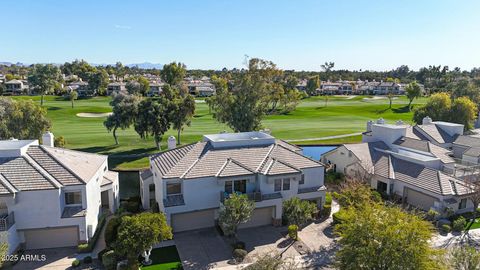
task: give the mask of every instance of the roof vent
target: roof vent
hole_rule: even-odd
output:
[[[405,123],[401,120],[397,120],[399,121],[396,121],[396,125],[399,126],[405,125],[403,124]]]
[[[429,116],[427,116],[423,118],[422,123],[424,125],[432,124],[433,121],[432,120]]]
[[[379,118],[377,121],[377,124],[383,124],[381,125],[385,124],[385,120],[383,118]]]

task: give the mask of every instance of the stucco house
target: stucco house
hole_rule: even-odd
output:
[[[454,157],[460,160],[463,164],[470,165],[476,165],[480,163],[480,137],[473,135],[464,135],[456,137],[456,139],[452,144],[452,150]]]
[[[28,94],[28,86],[26,81],[14,79],[15,80],[12,80],[5,82],[5,89],[3,94],[6,95],[17,95]]]
[[[118,93],[122,92],[126,93],[127,92],[126,87],[126,83],[122,82],[112,82],[107,85],[107,95],[111,95],[114,93]]]
[[[157,201],[160,210],[164,212],[174,232],[190,230],[215,226],[220,204],[226,198],[233,192],[247,194],[255,203],[255,209],[250,221],[241,228],[265,225],[280,225],[282,217],[282,202],[294,196],[316,202],[319,208],[323,205],[325,196],[324,175],[324,165],[302,155],[301,149],[262,132],[246,132],[244,133],[229,133],[205,135],[203,141],[166,151],[150,157],[150,170],[141,173],[141,194],[143,207],[148,209]]]
[[[350,176],[366,175],[371,187],[385,194],[397,198],[403,202],[423,210],[433,209],[442,212],[449,208],[457,212],[464,212],[473,210],[473,203],[467,198],[472,191],[464,181],[454,176],[456,164],[450,149],[440,147],[431,141],[419,138],[416,129],[399,121],[395,124],[387,124],[382,118],[375,123],[367,122],[367,130],[363,135],[363,143],[343,145],[323,155],[321,160],[332,169]],[[439,125],[458,128],[460,126],[463,133],[463,126],[458,124],[441,122]]]
[[[42,137],[43,145],[39,144],[38,140],[8,140],[0,141],[0,241],[6,241],[9,245],[9,254],[21,245],[27,249],[55,248],[78,245],[89,241],[96,230],[99,218],[104,211],[115,211],[118,205],[118,174],[108,170],[107,156],[93,154],[53,147],[54,138],[52,133],[47,133]]]

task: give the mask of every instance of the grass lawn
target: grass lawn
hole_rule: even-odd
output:
[[[471,225],[470,230],[477,229],[479,229],[480,227],[480,218],[477,218],[473,224]],[[465,228],[469,228],[468,227],[471,222],[469,221],[467,221]]]
[[[153,262],[153,264],[149,266],[142,266],[141,269],[144,270],[162,270],[179,269],[178,267],[181,263],[177,250],[175,246],[171,246],[167,247],[159,248],[152,250],[150,258]]]
[[[354,98],[340,97],[330,97],[327,106],[325,107],[323,96],[308,98],[302,101],[294,112],[286,115],[275,115],[267,116],[263,122],[264,127],[272,130],[272,135],[281,139],[293,139],[297,140],[355,133],[365,131],[366,121],[382,117],[388,121],[402,120],[410,124],[413,115],[407,109],[408,100],[404,97],[394,99],[392,109],[388,109],[388,100],[359,96]],[[75,104],[75,108],[71,108],[71,102],[60,97],[48,96],[44,105],[53,124],[52,131],[56,136],[64,136],[67,142],[67,148],[110,155],[110,162],[111,168],[126,170],[144,168],[148,167],[148,155],[157,152],[152,139],[141,140],[133,128],[117,131],[120,144],[115,146],[112,135],[108,133],[103,124],[105,117],[95,118],[83,118],[75,115],[80,112],[99,113],[111,112],[111,107],[109,105],[110,97],[96,97],[77,100]],[[186,127],[181,137],[182,144],[195,142],[201,140],[203,134],[217,133],[224,130],[231,131],[228,127],[214,120],[205,103],[197,103],[196,112],[190,127]],[[337,144],[361,141],[361,135],[329,140],[307,141],[296,141],[295,144]],[[14,99],[32,99],[39,103],[40,96],[21,96]],[[165,135],[162,147],[166,147],[166,138],[171,135],[176,135],[176,130],[170,130]],[[414,106],[426,102],[425,97],[414,101]]]

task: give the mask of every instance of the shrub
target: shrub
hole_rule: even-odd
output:
[[[328,217],[330,215],[331,211],[331,206],[332,205],[328,204],[329,205],[325,204],[322,209],[321,211],[321,215],[324,217]]]
[[[101,259],[102,261],[102,263],[106,270],[112,270],[116,269],[116,263],[117,263],[114,251],[112,250],[111,250],[104,253]]]
[[[66,141],[64,137],[62,136],[58,136],[60,137],[55,137],[54,140],[54,145],[55,147],[64,148],[64,147],[66,143]]]
[[[112,247],[116,241],[117,239],[117,230],[121,223],[121,218],[119,217],[114,217],[110,219],[106,226],[104,234],[105,240],[107,247]]]
[[[325,198],[325,205],[331,205],[332,201],[332,194],[329,192],[327,192]]]
[[[436,211],[432,209],[431,209],[427,212],[426,217],[426,219],[430,221],[434,221],[439,218],[440,214]]]
[[[290,238],[296,241],[297,239],[298,241],[298,226],[293,224],[294,225],[289,225],[288,228],[288,234]]]
[[[345,180],[345,176],[341,173],[336,172],[332,171],[329,171],[326,176],[326,181],[324,181],[328,184],[339,184]]]
[[[382,194],[375,190],[372,190],[371,193],[371,199],[375,202],[381,202],[382,200],[382,198],[387,199],[388,194],[387,196],[386,193],[383,197]]]
[[[139,212],[140,208],[140,203],[136,201],[124,201],[123,204],[123,209],[124,207],[127,212],[135,213]]]
[[[451,226],[447,224],[443,224],[440,228],[440,231],[443,233],[449,233],[451,230]]]
[[[245,248],[245,243],[241,241],[237,241],[237,242],[233,244],[233,249],[240,249],[244,250]]]
[[[240,249],[236,249],[234,250],[233,251],[233,257],[234,257],[236,261],[241,262],[243,261],[247,254],[248,254],[246,250]]]
[[[456,232],[460,232],[464,230],[466,223],[465,217],[461,216],[460,217],[453,221],[452,226],[452,230]]]
[[[80,265],[81,261],[80,263],[80,260],[76,259],[73,261],[72,262],[72,267],[76,267]]]
[[[90,252],[90,249],[88,244],[79,244],[77,247],[78,252],[81,253],[85,253]]]
[[[351,215],[352,214],[344,209],[340,209],[340,210],[332,215],[334,225],[335,224],[340,224],[346,222],[352,218]]]
[[[93,261],[91,256],[87,256],[83,258],[83,263],[85,264],[89,264],[93,262],[91,261]]]

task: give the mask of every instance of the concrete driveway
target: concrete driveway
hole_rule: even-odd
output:
[[[29,250],[24,252],[23,257],[24,259],[20,261],[11,268],[14,270],[40,269],[57,270],[63,269],[68,269],[71,265],[73,261],[80,255],[76,253],[76,248],[59,248],[49,249]],[[90,263],[89,265],[85,265],[77,269],[88,269],[92,267]]]
[[[214,228],[208,229],[177,233],[174,236],[174,240],[185,270],[196,269],[200,270],[218,268],[216,267],[228,266],[227,261],[232,258],[231,248],[218,233]]]

